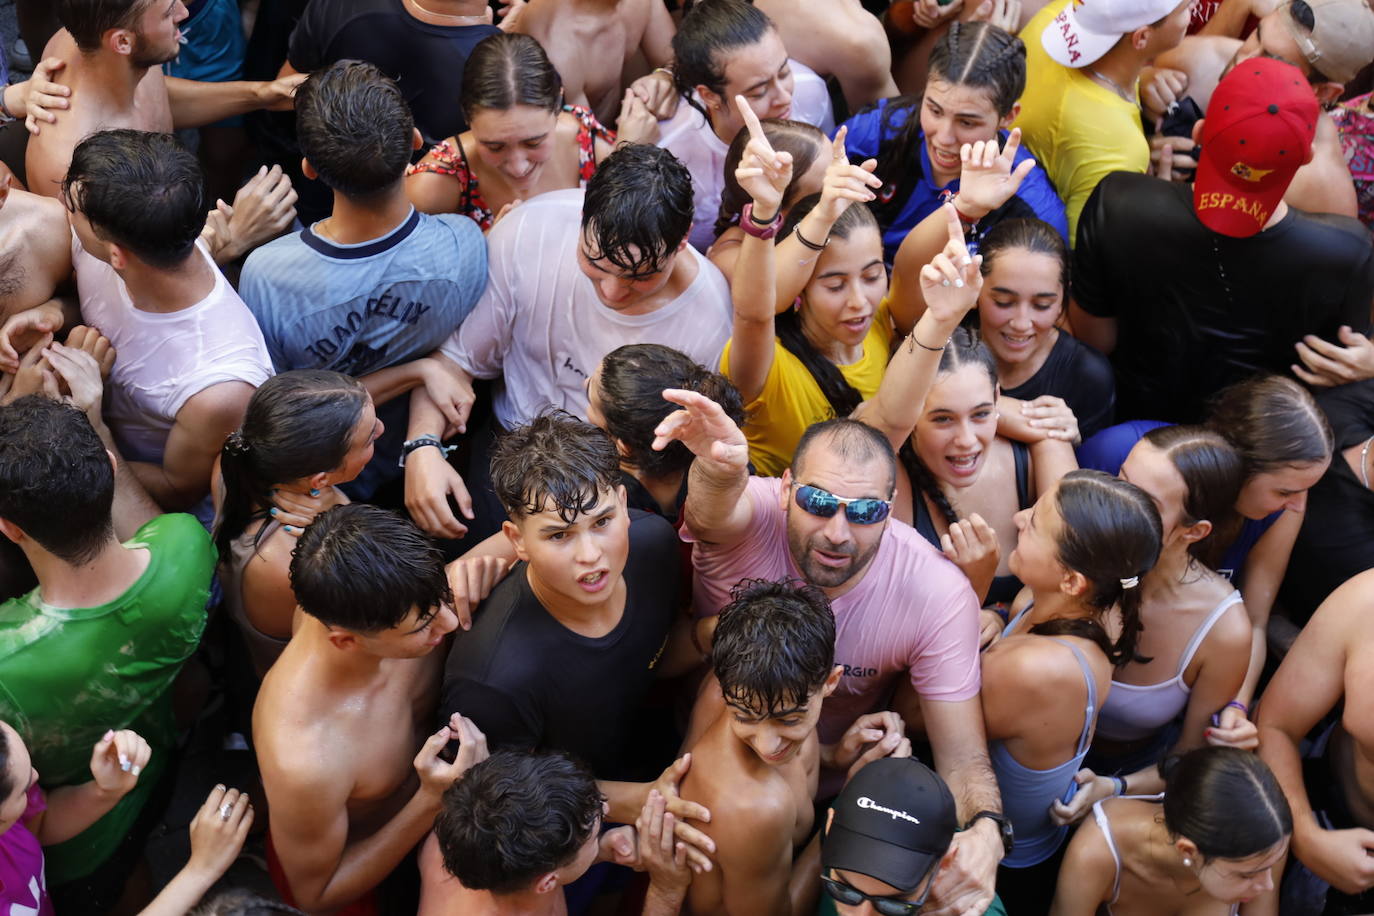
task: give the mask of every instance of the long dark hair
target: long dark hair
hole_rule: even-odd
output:
[[[230,434],[221,450],[221,472],[225,493],[214,537],[221,557],[227,557],[230,545],[270,502],[271,487],[339,467],[347,454],[368,395],[364,386],[352,377],[333,371],[310,369],[284,372],[265,381],[251,396],[241,428]]]
[[[1272,771],[1258,755],[1235,747],[1202,747],[1180,756],[1166,758],[1160,768],[1166,780],[1163,807],[1164,825],[1172,838],[1185,837],[1196,845],[1204,860],[1220,859],[1241,860],[1268,851],[1293,832],[1291,808]]]
[[[995,392],[998,383],[996,361],[976,330],[960,327],[953,334],[941,355],[936,377],[953,372],[967,365],[979,366],[985,371]],[[937,479],[917,453],[910,436],[899,451],[899,459],[916,491],[929,497],[949,525],[958,521],[959,516],[941,487]]]
[[[476,43],[464,66],[461,99],[463,118],[470,123],[478,110],[509,110],[519,104],[557,113],[562,105],[562,80],[539,42],[529,35],[499,32]]]
[[[830,142],[820,129],[804,122],[784,119],[765,119],[760,122],[765,136],[772,147],[779,152],[788,152],[793,158],[792,178],[785,190],[781,202],[781,208],[785,213],[796,202],[799,179],[808,172]],[[718,214],[713,233],[717,238],[727,229],[737,223],[744,206],[751,202],[751,198],[738,184],[735,173],[750,137],[748,131],[740,131],[729,146],[723,168],[724,182]]]
[[[703,367],[681,352],[658,344],[629,344],[617,348],[603,358],[599,379],[600,405],[608,433],[626,449],[621,462],[649,477],[661,479],[672,473],[686,471],[694,456],[681,442],[673,441],[661,450],[653,450],[654,428],[678,407],[662,397],[667,387],[697,391],[718,404],[738,425],[744,422],[743,404],[738,390],[724,377]]]
[[[781,344],[800,361],[821,389],[836,417],[847,417],[864,401],[863,395],[849,383],[838,366],[815,348],[805,336],[796,309],[790,309],[776,316],[775,332]],[[865,204],[856,202],[849,206],[831,228],[830,238],[847,239],[855,232],[865,227],[879,230],[871,210]],[[793,231],[801,221],[820,202],[820,193],[814,193],[800,199],[790,210],[775,240],[780,241]]]
[[[1189,545],[1189,554],[1212,568],[1216,567],[1225,548],[1234,537],[1240,519],[1234,507],[1244,480],[1244,464],[1238,451],[1219,433],[1201,426],[1162,426],[1145,433],[1144,440],[1164,454],[1179,473],[1185,484],[1182,524],[1190,526],[1202,520],[1211,521],[1212,529],[1208,536]]]
[[[1115,667],[1134,660],[1145,661],[1135,653],[1141,625],[1140,620],[1141,590],[1138,582],[1156,563],[1162,546],[1162,522],[1152,498],[1135,485],[1095,470],[1082,469],[1069,472],[1060,480],[1055,498],[1062,522],[1058,543],[1059,560],[1064,566],[1086,577],[1090,588],[1084,601],[1099,614],[1090,618],[1058,618],[1034,625],[1029,632],[1041,635],[1071,635],[1095,641]],[[1113,606],[1120,606],[1122,631],[1115,643],[1109,638],[1100,620]]]
[[[758,42],[775,25],[765,13],[744,0],[702,0],[691,6],[684,16],[672,40],[674,60],[673,79],[678,93],[710,122],[709,114],[694,96],[695,87],[701,84],[720,96],[724,94],[725,84],[724,63],[721,53]],[[724,103],[733,104],[733,100],[726,99]]]
[[[1025,87],[1026,57],[1025,46],[1019,38],[990,23],[955,21],[931,51],[928,79],[987,91],[999,118],[1006,118]],[[884,227],[895,222],[923,175],[919,150],[921,144],[920,111],[923,99],[919,96],[904,96],[887,101],[883,107],[880,137],[892,137],[879,145],[876,173],[885,183],[874,209]]]

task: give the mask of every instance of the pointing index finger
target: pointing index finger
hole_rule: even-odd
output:
[[[845,142],[847,134],[847,125],[841,125],[836,134],[832,142],[832,157],[834,161],[848,161]]]
[[[770,153],[774,152],[765,135],[760,121],[757,115],[749,105],[744,96],[736,94],[735,102],[744,120],[752,140],[757,142],[767,149]]]

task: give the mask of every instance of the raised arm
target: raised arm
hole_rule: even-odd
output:
[[[1327,830],[1317,821],[1304,782],[1299,746],[1309,731],[1343,698],[1351,652],[1369,639],[1366,610],[1374,600],[1374,570],[1354,577],[1331,594],[1300,633],[1267,688],[1259,715],[1260,755],[1273,771],[1291,807],[1293,818],[1292,852],[1314,873],[1345,893],[1356,893],[1374,885],[1374,831],[1362,829]]]
[[[981,256],[969,256],[959,217],[952,204],[946,203],[939,210],[945,221],[946,246],[920,269],[920,284],[928,307],[893,357],[874,397],[860,406],[853,415],[883,432],[895,449],[899,449],[912,432],[922,411],[927,393],[937,373],[941,353],[965,314],[975,306],[982,287]]]
[[[954,205],[962,224],[973,225],[989,213],[1005,204],[1016,192],[1036,163],[1029,158],[1013,168],[1021,137],[1019,127],[1011,131],[1006,144],[999,152],[996,139],[962,146],[960,186]],[[912,327],[926,308],[922,285],[916,281],[923,266],[931,262],[947,243],[946,216],[932,213],[910,231],[902,243],[895,258],[890,303],[894,324],[902,334]]]
[[[204,126],[234,116],[262,109],[275,110],[288,110],[292,109],[295,91],[306,78],[306,74],[293,74],[270,81],[246,81],[206,82],[170,77],[165,79],[174,128],[178,129]]]
[[[748,443],[743,433],[718,404],[697,392],[677,389],[664,390],[664,398],[681,408],[666,417],[655,430],[654,448],[660,450],[673,440],[681,441],[696,457],[689,470],[689,488],[684,510],[687,523],[697,540],[717,544],[732,544],[744,536],[752,518],[751,503],[743,497],[748,479]]]

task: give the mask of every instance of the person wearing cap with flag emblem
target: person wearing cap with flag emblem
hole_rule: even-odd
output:
[[[1280,4],[1261,19],[1246,39],[1207,34],[1186,37],[1178,47],[1161,55],[1142,77],[1141,99],[1147,117],[1158,123],[1168,114],[1177,122],[1179,109],[1189,98],[1204,110],[1220,78],[1238,63],[1260,55],[1285,61],[1303,72],[1321,105],[1328,108],[1343,96],[1346,85],[1374,60],[1374,12],[1365,0],[1294,0]],[[1298,171],[1283,197],[1290,205],[1312,212],[1336,213],[1355,217],[1358,203],[1350,169],[1343,152],[1338,127],[1325,113],[1318,120],[1313,159]],[[1190,136],[1160,136],[1152,140],[1152,158],[1158,161],[1164,144],[1174,147],[1172,162],[1174,180],[1186,180],[1195,163],[1191,157],[1193,142]]]
[[[951,844],[959,825],[953,795],[939,775],[913,758],[890,757],[873,761],[857,772],[828,808],[821,838],[820,901],[816,916],[915,916],[923,911],[934,877],[951,854]],[[1000,899],[994,897],[984,916],[1006,916],[1007,911]]]
[[[1177,45],[1185,33],[1193,0],[1054,0],[1032,18],[1020,35],[1027,48],[1027,80],[1016,125],[1022,129],[1023,140],[1047,172],[1066,204],[1071,244],[1075,240],[1079,215],[1092,190],[1108,173],[1119,170],[1145,172],[1149,164],[1149,146],[1144,137],[1136,83],[1143,67],[1159,54]]]
[[[1300,167],[1310,160],[1319,113],[1316,95],[1300,70],[1282,61],[1257,57],[1236,65],[1213,92],[1206,117],[1195,125],[1192,138],[1202,146],[1193,188],[1144,175],[1113,174],[1101,183],[1084,208],[1074,262],[1072,321],[1076,335],[1110,355],[1117,376],[1118,416],[1187,422],[1200,420],[1207,397],[1227,385],[1262,372],[1294,372],[1308,382],[1310,372],[1294,365],[1295,345],[1308,358],[1322,359],[1330,340],[1346,343],[1368,330],[1374,294],[1374,256],[1367,231],[1351,217],[1303,212],[1284,203],[1284,194]],[[1352,370],[1350,379],[1374,377],[1374,358],[1369,367]]]

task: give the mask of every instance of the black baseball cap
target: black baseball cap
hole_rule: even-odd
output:
[[[831,806],[834,815],[822,843],[822,869],[839,869],[869,876],[904,891],[915,889],[948,850],[958,825],[955,801],[943,778],[913,758],[883,758],[868,764],[853,777]]]

